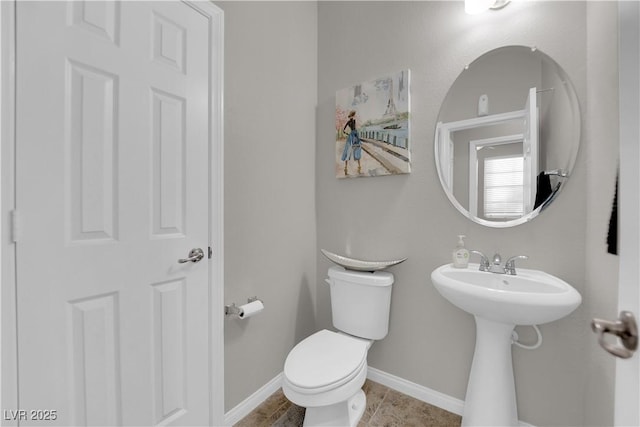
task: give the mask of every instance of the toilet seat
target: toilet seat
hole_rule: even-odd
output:
[[[304,394],[315,394],[338,388],[352,380],[367,369],[366,359],[368,346],[365,341],[345,335],[325,330],[321,330],[302,341],[291,350],[285,362],[284,375],[288,386],[296,392]]]

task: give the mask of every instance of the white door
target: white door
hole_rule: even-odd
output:
[[[620,181],[619,186],[620,196],[619,251],[620,255],[619,310],[627,310],[633,313],[637,322],[640,311],[640,173],[639,169],[640,161],[639,143],[640,139],[640,6],[638,2],[619,1],[619,24],[620,38],[619,42],[620,128]],[[615,426],[640,426],[640,358],[637,351],[630,359],[618,359],[616,363]]]
[[[26,415],[26,425],[44,425],[38,418],[49,418],[49,425],[208,425],[210,407],[209,264],[207,255],[209,243],[209,20],[195,9],[182,2],[144,2],[47,1],[17,3],[16,197],[21,231],[17,244],[19,394],[20,408],[52,411]],[[177,263],[194,248],[201,248],[206,256],[199,262]]]
[[[523,155],[524,159],[523,168],[523,182],[524,212],[528,213],[533,211],[537,190],[538,159],[539,155],[538,142],[538,120],[537,97],[537,91],[535,87],[530,88],[524,108],[525,113],[523,131]]]

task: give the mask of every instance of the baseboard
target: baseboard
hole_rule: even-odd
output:
[[[367,374],[367,378],[382,385],[417,399],[455,414],[462,415],[464,406],[464,401],[388,373],[369,366]],[[250,413],[259,406],[282,386],[283,372],[279,374],[239,404],[226,413],[224,419],[224,426],[232,426]],[[520,427],[534,427],[533,425],[519,421]]]
[[[412,382],[369,366],[368,371],[367,378],[373,381],[412,397],[455,414],[462,415],[464,406],[464,401],[455,398],[429,388]]]
[[[282,384],[283,373],[281,372],[246,399],[227,412],[224,417],[224,426],[232,426],[238,422],[250,413],[267,399],[271,395],[281,388]]]
[[[382,385],[437,407],[458,415],[463,415],[464,401],[412,382],[369,366],[368,371],[367,378]],[[534,427],[534,426],[519,420],[520,427]]]

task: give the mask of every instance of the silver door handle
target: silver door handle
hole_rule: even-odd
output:
[[[182,259],[178,259],[178,263],[184,263],[191,262],[196,263],[200,261],[204,256],[204,251],[200,248],[194,248],[189,252],[188,257],[189,258]]]
[[[628,311],[622,311],[619,316],[619,320],[611,321],[594,318],[591,324],[593,331],[598,334],[598,342],[605,350],[617,357],[624,358],[631,358],[638,346],[638,330],[634,314]],[[608,342],[604,339],[606,333],[612,334],[618,336],[623,345],[622,347]]]

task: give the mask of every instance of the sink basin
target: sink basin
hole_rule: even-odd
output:
[[[433,271],[431,276],[433,284],[443,297],[459,308],[473,315],[498,322],[515,325],[529,325],[546,323],[565,317],[579,306],[582,297],[574,288],[564,281],[542,271],[518,268],[516,276],[479,271],[479,264],[469,264],[468,269],[457,269],[448,264],[440,267]]]
[[[518,268],[516,276],[479,271],[479,264],[469,264],[468,269],[457,269],[448,264],[435,269],[431,275],[432,282],[441,295],[459,308],[474,315],[476,326],[476,344],[469,377],[462,421],[462,426],[519,426],[511,350],[514,325],[534,325],[558,320],[575,310],[581,302],[581,295],[566,282],[542,271]]]

